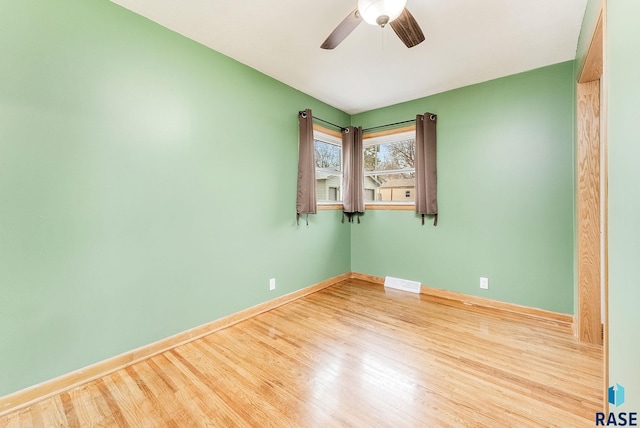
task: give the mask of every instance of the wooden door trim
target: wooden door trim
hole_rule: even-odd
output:
[[[578,125],[577,132],[577,229],[578,236],[577,245],[578,302],[577,333],[580,341],[595,344],[602,344],[601,323],[601,223],[600,154],[600,84],[598,80],[578,84],[576,104]]]
[[[601,12],[598,19],[582,68],[579,74],[578,82],[583,83],[601,79],[603,72],[603,57],[604,53],[603,36],[603,13]]]
[[[602,296],[602,306],[604,313],[600,315],[602,322],[601,339],[603,347],[603,409],[606,413],[608,408],[607,391],[609,380],[608,311],[608,172],[607,113],[607,100],[606,79],[606,50],[607,0],[602,0],[602,6],[582,68],[579,74],[576,92],[578,93],[582,84],[595,81],[600,82],[599,92],[600,104],[600,159],[601,163],[599,167],[600,179],[603,183],[600,204],[602,211],[602,236],[601,240],[602,248],[600,261],[603,265],[600,285],[603,289]],[[576,334],[579,338],[578,321],[581,317],[580,302],[576,316]],[[580,128],[580,112],[576,106],[578,129]],[[580,291],[580,283],[577,287]]]

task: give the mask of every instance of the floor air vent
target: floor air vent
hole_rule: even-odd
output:
[[[391,277],[385,277],[384,287],[391,288],[410,292],[420,294],[420,283],[415,281],[408,280]]]

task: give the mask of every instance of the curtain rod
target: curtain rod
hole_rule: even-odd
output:
[[[388,124],[363,129],[363,132],[365,132],[377,129],[398,125],[409,123],[413,123],[417,120],[415,119],[409,119],[411,120],[407,120]],[[437,118],[437,115],[433,114],[431,114],[429,118],[433,121]]]
[[[410,119],[412,120],[408,120],[387,124],[363,129],[363,132],[371,131],[372,130],[384,128],[392,126],[415,122],[415,119]]]
[[[371,127],[363,129],[362,131],[365,132],[383,128],[404,124],[409,123],[414,123],[416,119],[412,119],[388,124]],[[320,118],[313,116],[313,119],[335,127],[342,131],[348,128],[341,126]],[[303,118],[307,116],[305,111],[299,111],[299,113]],[[435,119],[436,115],[432,114],[430,117],[431,121]]]
[[[313,116],[312,118],[315,120],[319,121],[332,126],[341,130],[341,131],[347,129],[347,128],[341,126],[320,118]],[[304,118],[306,118],[306,112],[304,111],[299,111],[299,114]]]

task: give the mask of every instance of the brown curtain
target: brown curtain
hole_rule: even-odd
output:
[[[351,126],[342,130],[343,181],[343,222],[345,214],[348,217],[349,221],[353,221],[353,216],[356,215],[360,223],[360,214],[364,213],[364,190],[363,147],[362,128]]]
[[[299,153],[296,208],[297,212],[297,222],[300,216],[306,213],[308,225],[308,214],[316,214],[317,210],[316,197],[315,160],[314,154],[315,154],[312,113],[310,109],[299,112]]]
[[[426,113],[423,115],[417,115],[416,120],[416,157],[415,161],[416,183],[416,192],[415,201],[416,213],[421,215],[423,225],[425,215],[434,215],[434,226],[437,225],[438,215],[437,192],[436,131],[437,116],[431,113]]]

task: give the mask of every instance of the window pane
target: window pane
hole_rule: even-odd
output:
[[[342,200],[341,189],[342,183],[341,150],[341,146],[323,141],[314,140],[315,150],[316,174],[316,197],[318,202],[336,202]]]
[[[412,139],[403,141],[379,144],[365,147],[364,152],[364,159],[365,171],[381,171],[414,168],[415,148],[415,140]]]
[[[380,173],[370,173],[365,175],[365,201],[388,202],[411,202],[415,201],[415,172],[409,172],[407,173],[394,173],[390,174]]]
[[[342,173],[332,173],[325,170],[316,169],[316,197],[318,202],[329,202],[342,201],[341,197]]]
[[[341,171],[341,147],[333,144],[322,141],[316,140],[314,141],[315,149],[315,157],[316,167],[319,168],[336,171]]]
[[[393,142],[383,143],[365,147],[364,151],[365,177],[365,200],[371,202],[415,202],[415,171],[414,167],[415,151],[415,139],[411,138]]]

